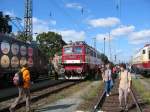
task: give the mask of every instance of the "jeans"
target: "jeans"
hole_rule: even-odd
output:
[[[112,89],[114,84],[112,78],[110,81],[110,92],[111,90]]]
[[[110,90],[110,81],[112,80],[107,80],[109,81],[105,81],[105,88],[106,94],[109,94]]]

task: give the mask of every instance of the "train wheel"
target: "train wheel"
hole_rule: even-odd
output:
[[[148,77],[149,75],[147,71],[144,71],[144,72],[143,76]]]
[[[90,80],[94,80],[95,78],[95,74],[94,70],[90,70],[88,79]]]

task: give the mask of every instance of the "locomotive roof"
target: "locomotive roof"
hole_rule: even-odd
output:
[[[143,47],[137,51],[139,52],[143,49],[150,46],[150,43],[146,44],[145,43],[144,47]]]
[[[150,47],[150,43],[146,44],[145,43],[144,47],[143,47],[137,51],[136,52],[133,57],[138,57],[140,55],[140,51],[141,53],[143,49],[147,47]]]
[[[80,46],[84,45],[88,47],[92,50],[96,51],[97,53],[101,53],[100,52],[96,50],[96,49],[89,45],[84,41],[75,41],[77,42],[72,42],[67,45],[63,46],[65,47],[69,47],[74,45],[75,46]]]

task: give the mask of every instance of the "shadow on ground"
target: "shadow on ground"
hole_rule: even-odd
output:
[[[34,112],[38,112],[45,111],[50,110],[48,111],[53,110],[62,109],[71,107],[71,106],[75,104],[66,104],[64,105],[60,105],[50,106],[43,108],[35,110]]]

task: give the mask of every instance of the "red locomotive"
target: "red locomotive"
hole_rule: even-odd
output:
[[[100,53],[96,50],[88,45],[83,41],[76,41],[78,42],[73,42],[69,44],[64,46],[62,50],[62,62],[63,68],[61,70],[62,73],[64,74],[65,78],[72,79],[77,79],[75,78],[82,79],[86,77],[95,73],[100,65],[102,64],[101,62]]]

